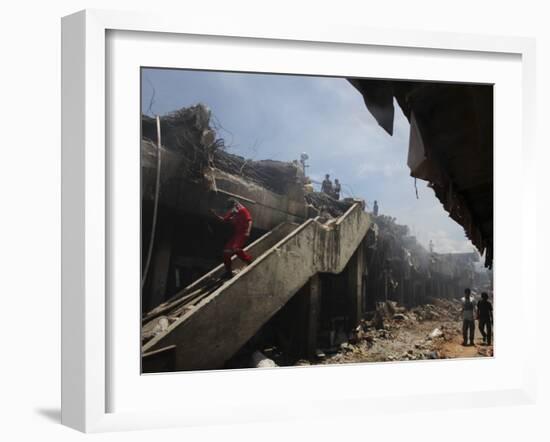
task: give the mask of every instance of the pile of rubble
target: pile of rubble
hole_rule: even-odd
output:
[[[354,201],[346,199],[347,200],[337,200],[333,198],[325,193],[321,192],[310,192],[305,194],[305,198],[307,203],[311,205],[317,209],[321,212],[327,212],[330,216],[337,217],[342,215],[353,205]]]
[[[385,328],[379,330],[373,329],[357,332],[357,341],[351,340],[346,343],[341,344],[340,350],[337,354],[322,362],[325,363],[375,362],[415,360],[438,359],[441,357],[437,349],[437,341],[442,337],[433,338],[428,335],[414,342],[409,342],[399,343],[395,342],[396,334],[390,325]]]
[[[161,135],[161,140],[163,147],[179,156],[182,166],[182,174],[188,179],[195,182],[202,180],[208,168],[216,168],[225,172],[242,177],[277,193],[284,195],[287,191],[287,184],[304,179],[297,162],[288,162],[268,160],[253,161],[228,152],[228,148],[222,138],[217,138],[217,128],[211,120],[211,111],[207,106],[200,104],[181,109],[160,117]],[[157,134],[156,119],[142,114],[142,138],[144,142],[157,143]]]
[[[462,306],[460,301],[456,299],[446,299],[432,298],[430,303],[419,306],[412,309],[412,313],[418,321],[433,320],[441,320],[458,321],[462,319]]]
[[[170,152],[178,155],[178,159],[182,169],[180,173],[192,181],[203,180],[204,170],[211,166],[216,153],[225,149],[223,139],[216,139],[216,133],[210,125],[211,112],[207,107],[201,104],[181,109],[160,117],[161,145]],[[157,145],[158,138],[156,118],[152,118],[146,115],[142,115],[142,141],[149,141]]]
[[[439,350],[444,343],[454,340],[461,332],[460,325],[460,301],[431,299],[433,303],[424,305],[408,310],[391,301],[381,303],[369,319],[363,319],[350,336],[348,341],[341,344],[339,352],[321,363],[337,363],[395,361],[438,359],[446,357]]]

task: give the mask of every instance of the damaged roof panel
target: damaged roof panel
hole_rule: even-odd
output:
[[[394,109],[393,98],[397,101],[411,125],[408,164],[412,176],[427,181],[450,216],[463,227],[467,236],[481,253],[486,252],[486,266],[492,267],[493,254],[493,85],[481,85],[379,80],[349,79],[350,83],[363,95],[367,107],[380,125],[391,135],[393,130]]]

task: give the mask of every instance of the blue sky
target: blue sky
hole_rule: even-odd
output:
[[[377,123],[365,107],[362,96],[345,79],[337,78],[156,69],[143,69],[142,86],[142,112],[161,115],[180,108],[202,103],[210,108],[214,117],[224,129],[217,134],[225,140],[230,152],[254,159],[271,159],[285,161],[297,160],[304,151],[310,156],[308,173],[314,180],[321,181],[325,173],[339,179],[343,188],[343,196],[353,196],[365,199],[370,208],[374,200],[378,200],[381,213],[396,217],[398,222],[408,226],[426,248],[431,238],[437,252],[471,251],[473,247],[464,234],[462,227],[450,219],[430,188],[421,180],[417,181],[419,199],[416,198],[413,179],[406,164],[408,148],[409,124],[397,104],[393,136],[388,135]],[[154,99],[151,103],[154,88]]]

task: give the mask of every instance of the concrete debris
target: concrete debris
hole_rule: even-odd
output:
[[[492,346],[490,347],[479,347],[478,350],[478,354],[485,357],[493,357],[494,355],[493,347]]]
[[[353,205],[354,201],[352,200],[337,200],[322,192],[312,192],[304,194],[307,202],[322,212],[321,216],[325,216],[338,217],[342,215]]]
[[[381,329],[383,330],[378,330],[377,335],[379,338],[388,339],[392,337],[391,333],[390,333],[385,329]]]
[[[377,309],[375,312],[372,322],[372,324],[376,330],[384,329],[384,313],[381,309]]]
[[[396,313],[397,303],[393,301],[386,301],[383,305],[383,307],[385,311],[388,316],[393,315]]]
[[[159,316],[159,317],[149,322],[143,326],[142,331],[142,343],[147,341],[166,331],[170,325],[178,318],[169,317],[165,316]]]
[[[297,162],[288,162],[268,160],[254,161],[228,152],[228,148],[222,138],[217,138],[220,129],[211,118],[211,111],[207,106],[200,104],[180,109],[161,117],[163,147],[178,156],[178,162],[181,166],[178,176],[184,176],[192,182],[206,182],[207,188],[214,188],[211,177],[210,168],[215,168],[233,175],[239,176],[264,187],[276,193],[285,195],[288,191],[288,183],[297,184],[304,181],[303,174]],[[156,128],[156,119],[142,114],[142,140],[156,142],[157,137]]]
[[[461,333],[460,301],[431,299],[432,304],[425,305],[408,310],[394,302],[382,303],[372,315],[370,320],[363,319],[354,330],[352,339],[340,345],[339,352],[320,362],[323,364],[358,362],[404,361],[429,360],[441,359],[451,357],[471,357],[467,355],[449,353],[449,349],[464,349],[460,345]],[[492,347],[481,347],[475,350],[479,356],[492,356]],[[378,323],[383,320],[383,327]]]
[[[407,320],[408,318],[407,316],[401,313],[396,313],[395,315],[394,313],[393,319],[396,320],[400,321]]]
[[[352,345],[346,342],[345,342],[340,345],[340,348],[345,351],[351,351],[353,350]]]
[[[196,181],[202,180],[204,170],[213,164],[213,159],[217,152],[221,152],[225,147],[222,139],[216,140],[216,134],[210,126],[211,112],[204,104],[199,104],[187,108],[183,108],[161,117],[162,137],[163,147],[179,156],[182,169],[180,173],[185,173],[186,178]],[[157,142],[156,119],[142,114],[142,133],[143,139]]]
[[[255,351],[251,356],[251,363],[253,368],[260,368],[277,367],[278,365],[271,359],[267,358],[264,354],[259,351]]]
[[[315,352],[315,356],[319,359],[323,359],[327,356],[326,355],[322,350],[318,349]]]
[[[439,337],[443,336],[443,332],[438,328],[436,328],[429,334],[429,338],[431,339],[435,339]]]
[[[461,320],[461,312],[462,306],[459,300],[445,300],[442,299],[433,301],[435,304],[426,304],[416,307],[412,311],[418,321],[435,320],[445,319],[448,320]]]

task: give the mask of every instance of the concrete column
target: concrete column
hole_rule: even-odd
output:
[[[409,285],[408,287],[409,280],[405,278],[402,278],[402,305],[407,307],[410,301],[409,299],[410,297],[408,290],[409,290]]]
[[[350,318],[355,326],[358,324],[362,316],[363,274],[365,264],[364,253],[364,249],[361,243],[348,263],[348,272],[347,291],[350,308]]]
[[[366,312],[368,308],[368,299],[370,287],[368,283],[368,276],[366,273],[367,268],[365,263],[365,267],[363,271],[362,278],[362,284],[361,291],[362,289],[361,302],[361,309],[362,313]]]
[[[174,218],[166,215],[159,224],[155,237],[156,243],[154,247],[150,271],[150,289],[149,308],[153,308],[162,303],[165,299],[169,275],[170,261],[172,253],[172,243],[174,228]]]
[[[313,357],[318,346],[317,343],[320,309],[321,291],[321,287],[319,275],[315,274],[310,280],[307,287],[307,304],[308,306],[307,313],[308,311],[306,337],[306,351],[309,357]]]
[[[399,281],[399,301],[402,306],[405,305],[405,291],[404,282],[405,280],[402,276]]]

